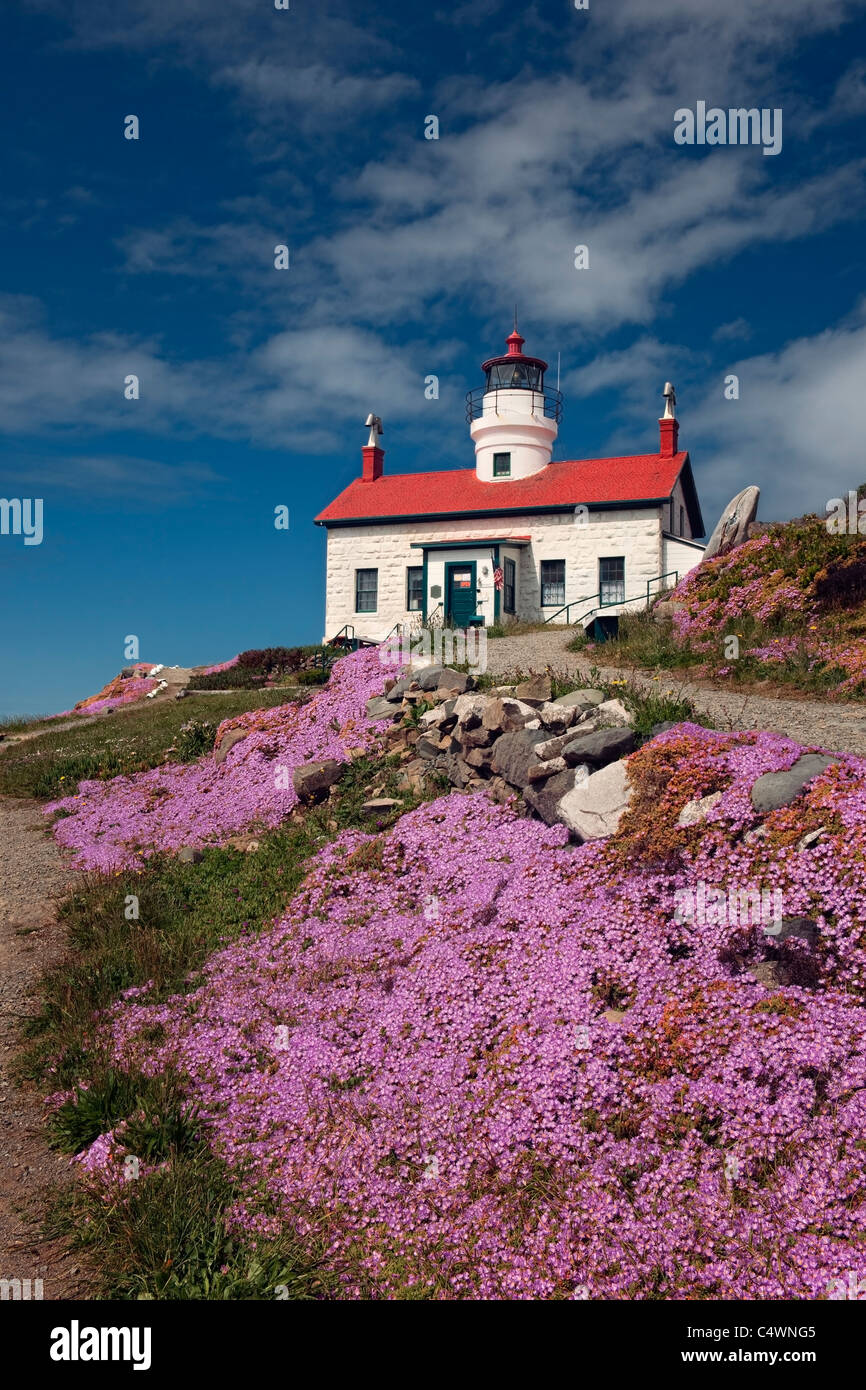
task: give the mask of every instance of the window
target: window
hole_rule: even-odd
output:
[[[609,557],[599,559],[599,578],[600,600],[601,605],[618,603],[624,601],[625,593],[624,575],[625,563],[624,557]]]
[[[495,453],[493,456],[493,477],[503,477],[510,476],[511,472],[511,455],[509,451],[504,453]]]
[[[565,561],[561,560],[541,561],[541,606],[565,605]]]
[[[378,569],[374,569],[359,569],[355,571],[355,612],[360,613],[371,613],[377,610]]]
[[[684,537],[685,529],[684,507],[680,505],[680,535]]]
[[[504,613],[515,614],[515,590],[516,568],[514,561],[506,557],[504,561],[503,602]]]
[[[423,566],[413,567],[407,567],[407,600],[406,605],[407,611],[421,611],[423,607]]]

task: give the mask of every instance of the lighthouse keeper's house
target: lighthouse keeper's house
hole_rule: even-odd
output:
[[[522,621],[579,622],[599,636],[615,631],[618,613],[640,608],[701,561],[704,527],[688,453],[679,449],[674,389],[668,384],[657,453],[598,459],[551,461],[561,415],[561,394],[545,385],[546,362],[523,354],[523,339],[516,329],[507,338],[507,354],[484,362],[485,385],[467,396],[467,418],[475,450],[475,468],[385,475],[379,417],[369,416],[370,439],[362,451],[362,474],[315,518],[327,531],[326,640],[347,627],[353,636],[381,641],[398,624],[490,625]]]

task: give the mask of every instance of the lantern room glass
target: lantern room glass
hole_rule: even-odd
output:
[[[534,363],[517,361],[504,361],[490,365],[487,374],[487,390],[506,389],[516,389],[539,390],[543,389],[543,373],[541,368]]]

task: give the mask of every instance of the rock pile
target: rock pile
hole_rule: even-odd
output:
[[[619,700],[607,700],[601,690],[578,689],[554,700],[548,676],[535,676],[523,683],[482,692],[474,688],[472,676],[435,666],[405,676],[368,704],[368,716],[393,720],[385,736],[387,751],[398,753],[404,763],[403,789],[421,792],[429,784],[471,791],[485,786],[494,799],[503,803],[520,792],[525,805],[547,823],[563,822],[580,841],[612,835],[629,801],[624,760],[636,745],[630,715]]]

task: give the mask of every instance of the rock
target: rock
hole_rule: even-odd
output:
[[[181,689],[174,696],[175,700],[180,700],[186,698],[190,692],[186,689]]]
[[[563,756],[567,765],[573,767],[583,763],[598,767],[624,757],[633,751],[635,744],[635,735],[630,728],[608,728],[580,735],[567,743],[563,751]]]
[[[748,967],[746,973],[758,982],[768,988],[774,988],[788,985],[790,981],[790,974],[785,965],[780,960],[765,960]]]
[[[780,944],[791,939],[801,940],[813,948],[817,945],[819,937],[819,929],[817,923],[812,919],[798,917],[783,919],[778,933],[770,938],[774,944]]]
[[[488,702],[487,697],[482,694],[468,692],[457,697],[454,703],[453,712],[457,717],[457,722],[462,726],[468,728],[477,727],[481,724]],[[446,709],[448,705],[443,705],[441,709]]]
[[[292,772],[293,785],[301,801],[312,801],[324,794],[342,778],[348,765],[333,758],[319,762],[315,762],[296,767]]]
[[[136,669],[135,666],[128,666],[121,669],[120,675],[122,679],[126,679],[134,677],[136,673]]]
[[[178,857],[181,862],[188,863],[197,863],[201,861],[203,857],[203,853],[201,849],[196,848],[189,846],[183,846],[179,852]]]
[[[439,746],[439,740],[430,734],[424,734],[419,739],[415,746],[415,751],[419,758],[426,759],[430,759],[436,757],[440,751]]]
[[[603,692],[589,688],[585,688],[572,691],[556,699],[553,703],[568,707],[575,706],[581,708],[588,709],[601,704],[606,699]]]
[[[653,622],[660,623],[671,620],[676,613],[687,610],[687,605],[678,601],[670,600],[662,600],[656,603],[652,611]]]
[[[561,732],[570,727],[580,716],[580,708],[573,706],[565,706],[559,705],[554,702],[547,702],[537,707],[537,715],[543,725],[549,730],[555,733]]]
[[[705,547],[702,563],[718,555],[727,554],[748,539],[748,531],[756,516],[761,490],[756,486],[749,486],[733,497],[722,513]]]
[[[633,725],[633,717],[619,699],[611,699],[602,702],[597,706],[595,713],[604,723],[610,726],[624,727]]]
[[[474,680],[471,675],[453,670],[445,667],[440,674],[438,685],[438,691],[448,690],[457,695],[467,692],[474,687]]]
[[[366,710],[367,717],[372,720],[387,719],[395,719],[399,713],[394,703],[385,697],[372,697],[367,701]]]
[[[398,799],[387,797],[377,797],[364,802],[361,808],[363,814],[371,816],[383,816],[388,814],[402,804]]]
[[[501,732],[506,732],[522,728],[536,718],[536,709],[532,706],[516,699],[495,697],[486,701],[481,721],[485,728]]]
[[[488,786],[489,793],[493,800],[503,804],[511,798],[515,794],[513,790],[501,776],[493,777]]]
[[[544,741],[543,735],[539,732],[521,729],[507,732],[501,735],[493,746],[492,770],[501,775],[512,785],[522,789],[529,782],[529,766],[536,761],[535,750],[537,744]]]
[[[626,1011],[611,1008],[604,1011],[603,1017],[607,1022],[614,1023],[620,1023],[626,1016]]]
[[[757,778],[751,789],[751,801],[756,810],[765,813],[789,804],[795,799],[809,782],[837,761],[834,757],[817,754],[805,754],[787,771],[766,773]]]
[[[533,784],[542,781],[551,776],[565,771],[567,767],[566,759],[560,756],[530,766],[528,770],[528,781]]]
[[[464,748],[480,748],[489,747],[499,734],[497,730],[487,728],[483,727],[472,729],[459,729],[454,733],[458,741]]]
[[[504,686],[494,687],[489,693],[495,697],[514,696],[516,689],[516,685],[502,685]]]
[[[615,832],[630,800],[631,790],[627,780],[626,762],[623,760],[609,764],[576,785],[561,798],[558,819],[584,840],[593,840],[610,836]]]
[[[404,695],[410,688],[413,678],[407,675],[397,680],[386,692],[385,697],[390,703],[397,703],[401,701]]]
[[[420,689],[424,691],[435,691],[440,683],[440,678],[443,673],[443,666],[434,664],[419,672],[416,676],[415,680]]]
[[[536,756],[541,760],[545,760],[558,757],[562,752],[566,744],[573,738],[572,734],[555,736],[539,744],[535,748]]]
[[[564,796],[573,791],[577,783],[577,769],[566,769],[540,783],[528,781],[523,793],[525,801],[547,825],[557,824],[560,819],[560,804]]]
[[[460,789],[464,788],[472,775],[472,770],[463,759],[453,753],[449,753],[444,756],[444,771],[452,785]]]
[[[246,731],[239,729],[229,729],[223,737],[218,747],[214,749],[213,756],[214,763],[221,764],[227,756],[230,749],[247,736]]]
[[[464,756],[464,760],[468,766],[478,769],[488,769],[491,765],[493,757],[493,752],[492,748],[475,747],[468,750]]]
[[[651,738],[653,738],[678,726],[676,721],[663,721],[652,726],[651,731]]]
[[[699,823],[705,819],[709,812],[718,802],[723,794],[720,790],[698,799],[688,802],[682,809],[678,818],[677,825],[681,828],[692,826]]]
[[[797,843],[797,850],[803,850],[812,847],[826,832],[826,827],[822,826],[804,834]]]
[[[530,679],[517,685],[514,692],[517,699],[528,704],[540,705],[551,701],[552,693],[552,685],[549,677],[545,675],[532,675]]]

